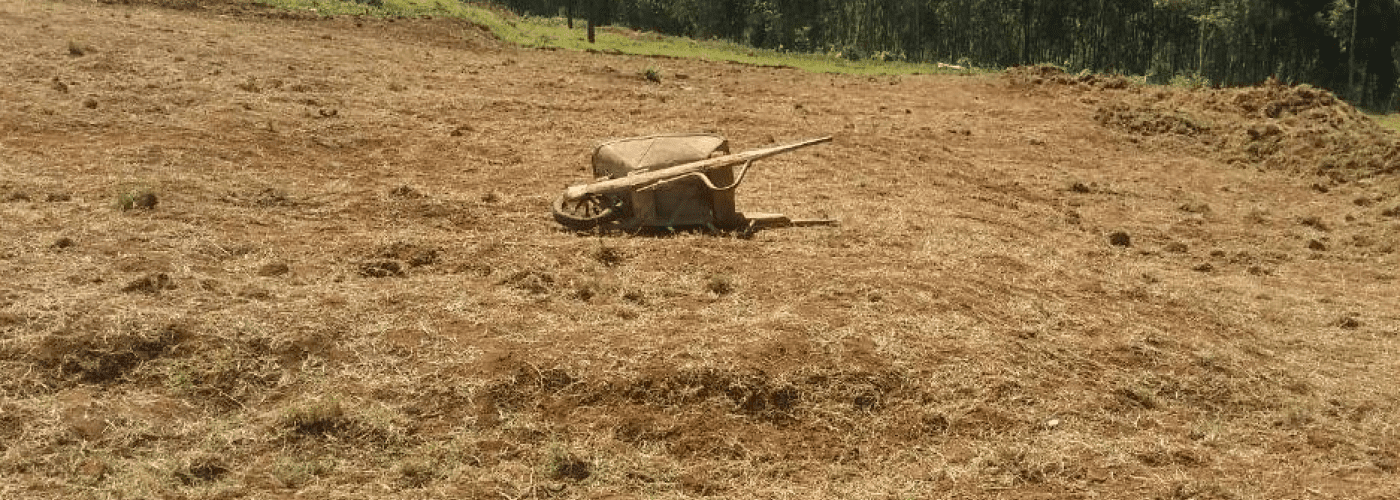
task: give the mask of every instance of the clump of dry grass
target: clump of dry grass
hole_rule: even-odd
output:
[[[69,40],[67,43],[67,54],[74,57],[80,57],[85,55],[92,51],[92,49],[88,44],[75,40]]]
[[[706,290],[718,296],[723,296],[736,292],[736,287],[733,278],[727,275],[717,274],[708,278],[705,285]]]
[[[156,194],[152,189],[143,187],[138,187],[122,191],[117,195],[114,205],[118,210],[127,211],[136,209],[147,210],[153,210],[157,205],[159,200]]]
[[[421,458],[409,458],[402,461],[394,467],[399,477],[399,483],[402,488],[409,489],[423,488],[440,478],[441,474],[436,464]]]
[[[336,469],[333,462],[324,459],[290,456],[285,456],[280,458],[271,471],[272,476],[280,486],[286,488],[299,489],[318,479],[334,473]]]
[[[313,401],[307,404],[285,409],[278,419],[277,425],[298,435],[318,437],[341,434],[351,431],[356,425],[355,421],[348,417],[340,402],[336,400]]]
[[[198,456],[178,468],[174,473],[175,478],[186,487],[216,481],[225,476],[231,470],[221,457],[213,456]]]
[[[556,480],[582,481],[588,479],[593,473],[593,464],[569,453],[556,449],[550,455],[547,467],[549,477]]]

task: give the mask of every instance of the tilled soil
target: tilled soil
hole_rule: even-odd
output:
[[[1400,488],[1395,354],[1400,333],[1398,139],[1324,90],[1268,82],[1252,88],[1195,90],[1137,85],[1128,79],[1027,67],[1002,74],[851,77],[713,62],[514,48],[471,23],[445,19],[318,18],[234,2],[104,3],[0,0],[0,391],[0,497],[672,498],[1077,497],[1124,498],[1387,498]],[[547,205],[567,185],[588,181],[589,148],[604,139],[683,130],[722,133],[736,151],[826,134],[835,142],[759,161],[737,196],[742,210],[840,218],[841,226],[768,229],[755,233],[574,234],[553,223]]]

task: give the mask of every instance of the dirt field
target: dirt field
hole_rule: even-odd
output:
[[[175,2],[162,6],[34,0],[0,1],[0,498],[856,498],[1393,499],[1400,495],[1400,254],[1400,140],[1323,91],[1272,84],[1250,89],[1187,91],[1032,68],[999,75],[860,78],[697,61],[515,49],[470,24],[446,20],[309,19],[242,4]],[[568,185],[586,181],[587,153],[601,139],[673,131],[718,131],[738,150],[829,134],[835,142],[761,161],[738,195],[740,209],[841,218],[841,227],[772,229],[753,235],[576,235],[552,222],[547,204]],[[659,85],[640,76],[648,66],[662,70]]]

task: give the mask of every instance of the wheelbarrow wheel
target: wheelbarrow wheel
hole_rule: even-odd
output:
[[[552,203],[552,209],[555,220],[565,227],[574,230],[588,230],[608,222],[620,219],[625,215],[625,209],[623,201],[618,198],[601,194],[591,194],[576,200],[567,200],[562,194]]]

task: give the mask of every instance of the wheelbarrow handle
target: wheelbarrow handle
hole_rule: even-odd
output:
[[[663,181],[696,173],[703,173],[714,169],[741,164],[825,142],[831,142],[832,136],[827,136],[789,144],[754,150],[707,159],[594,183],[577,185],[567,188],[564,195],[567,200],[576,200],[592,194],[609,194],[636,190]]]
[[[744,164],[737,179],[727,186],[721,187],[715,185],[704,172],[694,172],[677,177],[658,181],[652,184],[638,188],[637,192],[644,192],[659,189],[667,185],[685,180],[691,178],[696,178],[712,191],[728,191],[737,188],[742,182],[752,167],[753,159]]]

